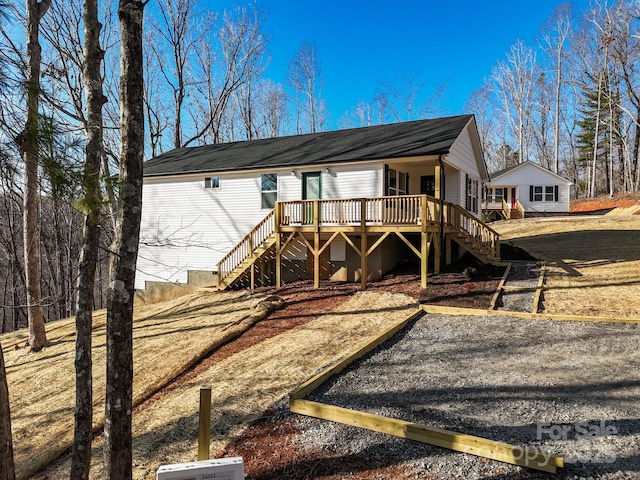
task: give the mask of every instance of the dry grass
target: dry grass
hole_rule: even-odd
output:
[[[530,219],[517,221],[499,222],[492,225],[502,236],[503,241],[510,241],[546,262],[548,267],[544,297],[544,308],[547,313],[633,318],[640,318],[640,297],[638,293],[640,285],[640,218],[636,216],[605,216],[555,219]]]
[[[134,417],[134,479],[153,479],[159,465],[196,460],[197,450],[198,404],[199,387],[205,385],[212,386],[212,435],[211,450],[213,454],[222,449],[236,436],[276,401],[286,396],[288,392],[326,365],[348,353],[361,343],[374,338],[384,329],[415,312],[417,307],[415,300],[407,296],[384,293],[363,292],[357,294],[336,310],[304,325],[262,342],[222,361],[187,384],[179,386],[149,405]],[[98,438],[94,445],[91,478],[102,478],[102,438]],[[66,460],[45,471],[46,478],[64,478],[69,467]]]
[[[250,327],[265,311],[254,307],[265,298],[241,292],[224,294],[201,291],[170,302],[136,307],[134,329],[134,403],[138,402],[161,387],[216,346]],[[75,392],[74,349],[75,331],[73,319],[55,322],[48,331],[49,345],[38,353],[27,353],[22,349],[7,349],[5,355],[10,395],[17,476],[23,478],[48,464],[72,444]],[[94,426],[101,426],[103,422],[105,379],[105,312],[97,312],[94,318],[93,357],[94,361]],[[2,346],[22,341],[23,331],[2,336]]]

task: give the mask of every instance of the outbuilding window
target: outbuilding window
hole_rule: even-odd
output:
[[[276,173],[272,173],[268,174],[261,174],[261,209],[273,209],[277,200],[277,183],[278,177]]]
[[[530,185],[530,202],[559,202],[559,189],[558,185],[549,185],[545,186],[537,185]]]

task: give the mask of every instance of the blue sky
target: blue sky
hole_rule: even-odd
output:
[[[534,45],[540,27],[552,14],[559,1],[539,0],[534,2],[486,0],[480,1],[447,0],[443,1],[419,0],[368,1],[330,0],[311,2],[283,0],[258,0],[258,5],[268,9],[267,31],[271,33],[271,62],[266,76],[284,84],[287,64],[304,40],[316,42],[325,82],[323,94],[331,114],[330,129],[336,128],[336,121],[344,112],[353,108],[359,100],[370,101],[381,80],[390,81],[415,76],[424,87],[425,99],[440,84],[449,84],[442,106],[447,114],[464,114],[464,104],[471,93],[482,85],[497,61],[504,58],[506,51],[519,38]],[[211,0],[212,8],[220,4]]]

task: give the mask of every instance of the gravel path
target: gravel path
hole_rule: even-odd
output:
[[[404,467],[405,478],[456,479],[493,478],[498,479],[563,478],[640,479],[640,329],[637,325],[527,320],[504,316],[470,317],[429,314],[315,392],[309,399],[519,445],[537,446],[552,454],[565,456],[565,466],[556,476],[356,428],[302,416],[293,416],[302,433],[296,440],[301,448],[325,452],[332,456],[390,459]]]
[[[513,262],[510,269],[504,284],[505,289],[503,290],[498,298],[495,309],[502,311],[524,312],[533,313],[534,302],[541,266],[540,262]]]

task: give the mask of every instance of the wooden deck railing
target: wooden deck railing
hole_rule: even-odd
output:
[[[449,202],[445,202],[446,206],[445,211],[445,224],[466,233],[475,239],[487,248],[492,258],[499,258],[499,234],[494,230],[489,227],[466,210]]]
[[[367,224],[407,224],[420,225],[423,221],[430,222],[435,221],[434,216],[439,200],[425,195],[408,195],[355,199],[305,200],[301,201],[279,202],[277,206],[281,225],[285,226],[304,225],[360,225],[363,221]]]
[[[520,201],[516,199],[515,206],[513,206],[508,203],[503,199],[502,206],[503,215],[505,219],[518,218],[525,218],[525,211],[523,206]],[[518,212],[517,216],[512,213],[514,210]]]
[[[272,210],[266,217],[233,248],[226,256],[222,258],[218,264],[218,280],[220,284],[246,260],[254,253],[255,249],[259,248],[274,233],[275,229],[274,220],[275,216],[274,214],[275,210]]]
[[[511,209],[508,203],[503,198],[502,203],[502,212],[505,219],[510,219],[511,217]]]
[[[440,223],[440,202],[437,198],[425,195],[409,195],[354,199],[311,200],[278,202],[273,210],[218,263],[218,275],[220,285],[230,275],[276,232],[283,227],[309,227],[372,226],[408,226],[412,225],[419,226],[435,225]],[[460,230],[475,238],[477,242],[484,244],[494,258],[498,258],[499,236],[496,232],[461,207],[448,202],[443,202],[443,216],[445,226]]]

